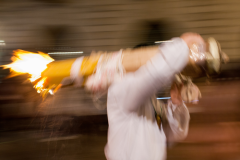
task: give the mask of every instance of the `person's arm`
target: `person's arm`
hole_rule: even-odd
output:
[[[181,36],[181,38],[174,38],[171,43],[167,43],[159,47],[159,52],[144,65],[137,70],[137,71],[132,73],[128,73],[120,82],[115,82],[110,86],[108,95],[111,95],[115,97],[118,106],[120,106],[124,110],[129,112],[134,111],[140,106],[158,90],[167,83],[171,83],[172,79],[175,74],[180,72],[186,65],[188,61],[189,57],[189,47],[193,42],[200,43],[204,43],[204,41],[200,35],[193,33],[186,33]]]
[[[171,89],[170,94],[171,92],[171,99],[167,101],[169,102],[166,104],[161,101],[162,100],[157,100],[155,96],[153,100],[152,98],[152,103],[154,108],[156,112],[161,118],[162,126],[168,141],[178,141],[183,139],[187,136],[188,132],[190,117],[189,112],[182,99],[181,94],[181,86],[174,83],[173,82]]]
[[[167,138],[167,141],[170,142],[178,141],[182,140],[187,137],[189,127],[190,115],[188,110],[185,104],[184,103],[178,104],[174,104],[172,100],[172,99],[167,102],[169,103],[166,104],[159,100],[153,99],[152,98],[152,103],[156,112],[159,117],[160,115],[161,122],[161,126],[158,127],[162,127]]]
[[[170,141],[178,141],[182,140],[187,137],[188,132],[190,117],[189,112],[185,104],[184,103],[178,104],[173,104],[172,100],[169,100],[168,103],[164,109],[165,113],[166,120],[162,123],[165,134],[169,142]]]
[[[171,82],[174,75],[182,70],[188,62],[189,50],[188,46],[183,39],[179,38],[175,38],[172,43],[168,43],[160,46],[159,48],[159,52],[152,58],[143,66],[135,72],[127,74],[122,81],[114,83],[110,86],[108,94],[114,95],[117,102],[124,110],[129,111],[134,111],[140,106],[158,90],[164,85]]]

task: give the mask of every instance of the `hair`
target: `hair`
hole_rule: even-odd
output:
[[[154,42],[149,42],[151,43],[143,43],[139,44],[132,48],[135,49],[143,47],[153,46],[156,45]]]

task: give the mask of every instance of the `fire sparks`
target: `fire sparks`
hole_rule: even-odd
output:
[[[53,61],[55,61],[49,55],[41,52],[37,53],[34,53],[22,50],[16,50],[13,55],[11,59],[13,62],[9,64],[1,66],[5,69],[9,68],[11,72],[11,75],[8,77],[18,76],[16,75],[25,74],[29,74],[30,76],[29,81],[32,82],[36,81],[37,79],[42,78],[34,85],[34,87],[37,91],[39,93],[43,92],[45,90],[44,88],[44,84],[47,78],[45,77],[41,78],[41,73],[46,69],[47,69],[47,64],[48,64]]]
[[[35,86],[34,84],[34,88],[38,91],[36,92],[41,93],[44,89],[44,84],[47,78],[46,77],[42,78]]]
[[[22,50],[16,50],[15,52],[14,50],[14,55],[11,59],[13,62],[11,64],[3,65],[4,69],[10,68],[11,72],[12,72],[12,76],[14,75],[18,75],[26,73],[30,74],[31,77],[28,79],[32,82],[41,77],[41,72],[45,70],[47,68],[47,64],[55,60],[48,55],[41,52],[38,53],[34,53]]]

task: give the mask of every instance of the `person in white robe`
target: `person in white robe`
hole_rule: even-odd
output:
[[[159,52],[144,65],[134,72],[127,73],[121,80],[113,82],[108,89],[107,102],[107,112],[109,125],[108,132],[108,140],[105,149],[105,153],[107,160],[162,160],[166,159],[166,135],[170,141],[178,141],[183,139],[187,136],[190,117],[188,110],[175,89],[171,91],[172,95],[172,99],[168,101],[168,104],[161,107],[160,102],[155,102],[153,98],[157,91],[161,90],[166,85],[172,83],[175,74],[180,73],[188,62],[189,54],[189,46],[194,43],[205,43],[200,35],[193,33],[185,33],[179,38],[173,38],[171,43],[167,43],[163,45],[159,46]],[[163,122],[160,129],[157,123],[155,116],[155,111],[162,116]],[[166,123],[169,127],[163,127]]]

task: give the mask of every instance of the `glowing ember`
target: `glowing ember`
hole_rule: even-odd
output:
[[[41,77],[41,72],[42,72],[47,68],[47,64],[55,60],[48,56],[50,55],[41,52],[37,53],[34,53],[22,50],[18,50],[14,51],[14,56],[10,59],[13,61],[12,63],[7,65],[3,65],[4,69],[10,68],[12,75],[10,76],[13,76],[26,73],[30,74],[32,76],[28,79],[32,82]],[[41,81],[37,82],[40,83],[40,82]],[[36,85],[38,85],[37,83]]]
[[[13,52],[15,53],[14,54],[11,59],[13,61],[11,64],[3,65],[2,67],[5,69],[9,68],[11,72],[11,75],[8,77],[18,76],[16,75],[25,74],[29,74],[30,76],[29,80],[32,82],[36,81],[37,79],[42,78],[34,85],[34,87],[38,93],[41,93],[44,97],[44,92],[48,91],[49,90],[44,88],[44,84],[47,78],[45,77],[41,78],[41,74],[47,67],[47,63],[48,64],[53,61],[55,61],[49,55],[41,52],[37,53],[34,53],[22,50],[17,50]]]
[[[34,87],[37,91],[39,93],[41,93],[44,89],[44,82],[45,82],[47,78],[45,77],[41,79]]]

